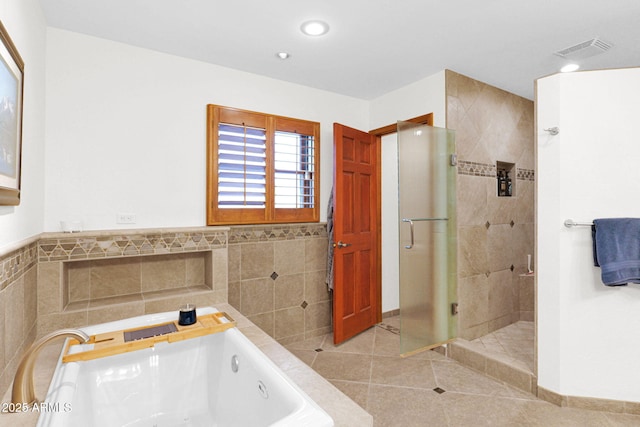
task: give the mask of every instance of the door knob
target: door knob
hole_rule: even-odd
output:
[[[334,242],[332,246],[335,248],[344,248],[352,245],[350,244],[352,243],[343,243],[342,241],[338,241],[337,243]]]

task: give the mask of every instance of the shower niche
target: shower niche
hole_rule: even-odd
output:
[[[496,193],[498,197],[511,197],[515,196],[516,184],[516,168],[514,163],[498,161],[496,163]]]

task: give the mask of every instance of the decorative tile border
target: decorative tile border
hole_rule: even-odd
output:
[[[463,175],[467,175],[489,177],[496,178],[497,176],[496,164],[490,164],[458,160],[458,174]],[[530,169],[517,168],[516,175],[516,179],[520,180],[535,181],[535,171]]]
[[[231,227],[229,231],[199,229],[182,231],[167,231],[157,230],[147,231],[135,230],[129,233],[121,231],[107,232],[84,232],[75,234],[45,233],[37,243],[37,254],[39,261],[61,261],[162,254],[211,250],[229,244],[310,238],[327,238],[326,223],[304,223],[300,224],[272,224]]]
[[[38,261],[59,261],[147,255],[203,251],[224,247],[227,243],[227,231],[199,229],[201,230],[173,231],[167,231],[155,230],[147,232],[137,230],[130,234],[120,231],[111,234],[103,232],[93,234],[86,232],[75,234],[68,234],[52,233],[55,235],[48,237],[46,232],[38,243]]]
[[[229,244],[233,244],[282,240],[288,240],[308,238],[327,238],[326,223],[303,223],[301,224],[273,224],[242,226],[232,226],[229,235]]]
[[[460,160],[458,160],[458,174],[465,175],[481,176],[490,177],[497,177],[496,165]]]
[[[517,168],[517,179],[531,181],[535,181],[535,170]]]
[[[38,253],[37,242],[33,242],[6,254],[0,257],[0,290],[5,288],[28,270],[37,264],[38,260],[37,253]]]

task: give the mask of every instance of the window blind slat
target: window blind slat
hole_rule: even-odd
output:
[[[255,193],[243,191],[224,191],[226,201],[227,200],[243,200],[243,198],[248,197],[255,200],[264,200],[264,196],[263,193]]]
[[[265,159],[261,157],[242,155],[229,154],[225,154],[219,157],[219,163],[222,164],[247,163],[262,165],[265,166]]]
[[[266,146],[265,144],[253,146],[249,145],[242,145],[224,144],[224,143],[219,145],[218,153],[224,153],[235,154],[242,153],[246,153],[244,152],[251,153],[260,154],[264,155]]]
[[[223,172],[233,172],[237,173],[239,172],[249,174],[255,174],[266,175],[265,166],[257,165],[235,164],[226,163],[219,165],[219,169]]]
[[[257,128],[234,124],[220,123],[218,127],[219,132],[241,133],[241,134],[245,133],[248,135],[259,136],[263,136],[266,134],[265,130],[261,128]]]
[[[239,146],[253,146],[257,147],[265,145],[265,140],[256,138],[252,138],[245,135],[239,134],[241,135],[220,135],[220,141],[225,142],[229,145],[233,146],[233,144],[242,144]]]

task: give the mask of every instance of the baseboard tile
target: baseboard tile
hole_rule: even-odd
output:
[[[397,316],[400,314],[400,310],[398,309],[394,309],[396,310],[393,310],[385,312],[382,313],[382,317],[383,319],[385,318]]]
[[[635,415],[640,415],[640,402],[632,402],[599,398],[562,395],[553,391],[538,386],[538,390],[537,397],[558,406],[605,412],[620,413]]]

